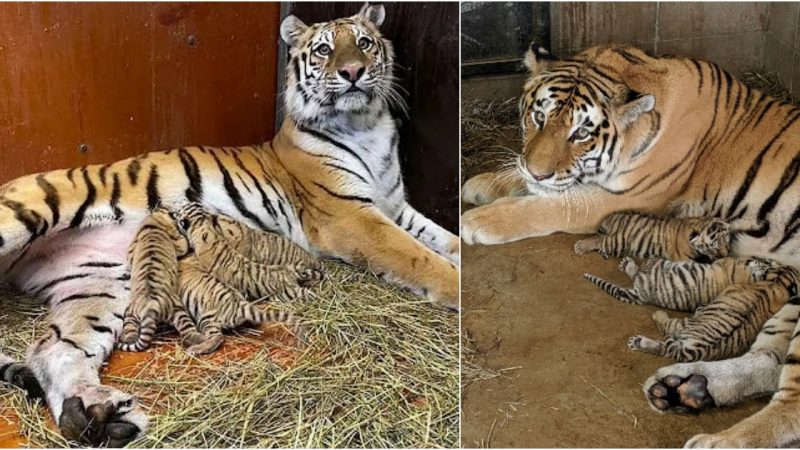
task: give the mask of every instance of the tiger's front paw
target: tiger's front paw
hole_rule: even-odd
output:
[[[462,215],[461,234],[463,242],[469,245],[480,244],[488,245],[501,244],[518,240],[526,237],[522,231],[526,224],[520,223],[522,219],[514,214],[513,208],[505,203],[500,204],[494,203],[469,210]]]
[[[76,388],[75,395],[64,400],[59,420],[59,427],[65,438],[96,447],[103,446],[117,448],[122,447],[135,439],[147,429],[149,421],[143,409],[139,406],[135,397],[110,387],[101,385],[84,385]]]
[[[497,193],[492,193],[493,181],[497,176],[492,173],[482,173],[467,180],[462,189],[462,201],[475,205],[482,205],[490,203],[498,198]]]
[[[719,434],[700,434],[693,437],[685,444],[684,448],[746,448],[753,447],[742,440],[729,438]]]

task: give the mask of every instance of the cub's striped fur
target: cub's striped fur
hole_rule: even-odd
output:
[[[194,257],[212,274],[249,298],[257,299],[282,294],[291,296],[300,287],[309,287],[317,284],[322,278],[321,266],[309,254],[288,242],[278,244],[273,252],[269,247],[270,243],[280,243],[281,237],[260,233],[257,237],[248,232],[248,238],[260,243],[254,244],[266,252],[261,260],[269,263],[252,261],[244,256],[229,244],[230,240],[216,228],[212,215],[205,212],[199,204],[189,203],[178,211],[176,215],[180,229],[188,239],[194,251]],[[247,239],[234,239],[234,242],[246,242]],[[271,264],[272,260],[283,262],[279,264]],[[228,224],[229,232],[232,227]]]
[[[706,262],[727,256],[730,251],[730,230],[728,224],[717,218],[663,218],[631,212],[613,213],[602,221],[596,235],[579,241],[575,245],[575,253],[579,255],[598,250],[604,257],[615,256],[632,256],[665,258],[675,261],[692,260]]]
[[[116,347],[124,351],[141,351],[149,347],[159,323],[171,322],[186,343],[199,342],[200,337],[196,331],[191,318],[187,314],[181,303],[179,295],[178,259],[187,256],[190,250],[188,241],[179,231],[170,212],[163,208],[157,208],[143,222],[129,248],[128,263],[131,270],[131,301],[127,309],[123,323],[123,330]]]
[[[229,241],[240,244],[249,243],[265,253],[260,259],[282,261],[293,271],[312,267],[313,279],[304,281],[317,281],[322,277],[319,264],[313,257],[284,238],[250,229],[228,218],[205,213],[200,205],[190,202],[173,216],[163,209],[158,209],[145,221],[131,246],[132,286],[132,301],[126,314],[122,336],[118,347],[125,351],[140,351],[150,346],[158,323],[171,321],[191,354],[212,353],[223,342],[222,329],[236,327],[244,323],[260,324],[270,322],[283,322],[291,326],[295,322],[291,314],[281,311],[263,311],[247,301],[245,296],[235,288],[243,283],[226,277],[236,273],[239,281],[254,273],[261,274],[266,266],[243,257],[230,247]],[[262,277],[258,279],[273,293],[298,292],[297,284],[293,278],[273,280]],[[178,231],[177,220],[185,231],[202,227],[204,232],[214,237],[200,241],[192,241]],[[229,271],[218,272],[212,268],[226,264],[232,265]],[[274,274],[282,275],[284,267],[276,265]],[[201,261],[200,254],[208,255],[205,264]],[[221,252],[215,247],[226,247]]]
[[[710,303],[697,308],[692,317],[681,319],[670,318],[664,311],[657,311],[652,317],[665,338],[662,342],[642,336],[635,336],[630,339],[628,344],[631,349],[673,358],[683,362],[724,359],[740,355],[753,343],[765,322],[783,307],[790,298],[796,296],[798,291],[798,271],[792,267],[768,268],[763,281],[752,283],[739,283],[730,285],[715,299]]]
[[[763,281],[768,269],[780,267],[776,262],[760,258],[722,258],[710,264],[697,263],[693,261],[672,262],[668,260],[655,258],[648,259],[640,267],[631,257],[626,257],[620,262],[619,269],[624,272],[632,279],[634,284],[631,288],[623,288],[591,274],[584,274],[585,278],[619,300],[628,303],[657,306],[680,311],[694,311],[697,307],[706,305],[713,301],[731,284]]]

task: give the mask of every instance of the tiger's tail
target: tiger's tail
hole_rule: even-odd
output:
[[[17,387],[25,391],[28,398],[32,400],[37,399],[44,399],[45,395],[43,390],[32,370],[26,365],[22,363],[14,361],[4,355],[0,354],[0,381]]]
[[[639,298],[629,289],[622,288],[601,278],[585,272],[584,278],[601,288],[604,291],[620,301],[627,303],[639,303]]]

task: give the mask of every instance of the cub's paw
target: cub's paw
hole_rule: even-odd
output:
[[[647,399],[653,409],[659,412],[673,412],[681,414],[695,413],[715,407],[715,402],[708,390],[708,381],[705,376],[694,374],[684,377],[672,374],[663,377],[653,376],[644,383],[644,392]]]
[[[186,350],[188,354],[195,356],[205,355],[210,354],[214,352],[221,346],[224,341],[224,335],[213,335],[215,336],[209,337],[198,343],[190,346]]]
[[[312,287],[320,283],[324,277],[324,272],[320,269],[301,265],[296,267],[297,279],[297,285],[303,287]]]
[[[598,237],[591,237],[586,239],[578,240],[574,245],[574,253],[577,255],[582,255],[590,253],[598,250]]]
[[[143,409],[139,406],[135,397],[111,387],[99,385],[82,385],[75,390],[75,395],[64,400],[59,420],[59,427],[65,438],[96,447],[103,446],[117,448],[122,447],[135,439],[147,429],[149,422]]]
[[[624,257],[621,261],[618,267],[620,271],[626,273],[629,277],[633,278],[637,275],[639,270],[638,266],[633,258],[629,257]]]

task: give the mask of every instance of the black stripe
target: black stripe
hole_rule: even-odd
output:
[[[312,182],[317,186],[325,191],[330,195],[341,199],[360,202],[369,204],[373,203],[372,199],[364,197],[350,195],[342,194],[337,193],[329,189],[325,186],[316,182]]]
[[[371,178],[374,178],[370,168],[362,158],[354,151],[345,145],[338,141],[331,138],[324,134],[320,132],[307,127],[301,125],[297,128],[301,131],[310,134],[316,138],[323,141],[327,142],[343,150],[357,159],[360,163],[365,169]]]
[[[58,304],[63,303],[70,301],[87,299],[92,298],[101,298],[116,299],[116,297],[110,294],[106,293],[88,293],[84,294],[74,294],[66,297],[60,300]]]
[[[96,196],[96,189],[89,177],[88,170],[84,167],[81,169],[87,190],[87,194],[85,199],[76,212],[70,224],[70,228],[74,228],[80,226],[84,218],[87,209],[94,203]]]
[[[262,222],[260,218],[246,208],[242,198],[233,181],[230,174],[219,159],[216,154],[212,153],[212,155],[223,177],[223,185],[228,195],[234,203],[237,209],[242,215],[258,225],[261,229],[268,229],[268,227]]]
[[[39,232],[39,223],[41,220],[41,216],[37,213],[35,211],[26,209],[22,203],[10,200],[6,200],[2,203],[14,212],[15,218],[23,224],[28,232],[31,236],[31,240],[38,236]]]
[[[44,285],[38,288],[34,289],[33,293],[38,294],[59,284],[67,281],[84,278],[90,275],[90,274],[85,273],[75,274],[63,276],[52,280],[48,282]]]
[[[726,213],[729,217],[737,208],[746,195],[750,188],[761,165],[766,154],[773,145],[782,135],[785,131],[795,123],[800,116],[800,114],[795,114],[767,144],[760,152],[749,168],[745,178],[734,197]]]
[[[325,162],[323,165],[339,170],[349,173],[356,177],[361,181],[365,183],[369,183],[368,182],[364,177],[357,173],[347,168],[332,163]]]
[[[99,262],[91,261],[89,262],[83,263],[78,266],[81,267],[104,267],[102,268],[118,267],[123,265],[122,263],[112,262]]]
[[[123,214],[121,210],[118,206],[121,194],[121,189],[119,176],[116,172],[113,177],[113,181],[112,192],[110,200],[110,207],[114,213],[114,219],[118,221],[121,220]]]
[[[128,164],[127,171],[131,185],[136,186],[138,179],[138,174],[141,168],[141,165],[138,158],[135,158]]]
[[[149,174],[147,184],[147,191],[148,207],[150,211],[154,210],[158,206],[160,202],[160,198],[158,190],[158,184],[159,174],[156,165],[152,165]]]
[[[189,186],[186,190],[185,194],[187,199],[191,202],[200,202],[202,197],[203,190],[202,185],[202,176],[197,162],[186,149],[181,148],[178,153],[186,175],[189,181]]]
[[[97,332],[104,333],[112,334],[112,330],[108,327],[99,325],[91,325],[92,329]]]
[[[762,205],[758,212],[757,217],[759,221],[763,220],[769,212],[771,212],[777,204],[785,190],[794,183],[800,170],[800,152],[793,159],[784,172],[777,187]]]
[[[45,202],[51,210],[52,218],[52,226],[56,226],[60,218],[60,210],[59,212],[60,205],[59,196],[57,191],[53,185],[45,179],[45,174],[39,174],[36,178],[37,184],[45,192]]]
[[[61,338],[60,341],[61,341],[68,344],[84,353],[84,354],[87,358],[91,358],[97,355],[90,353],[82,348],[74,341],[70,339],[66,338]]]

